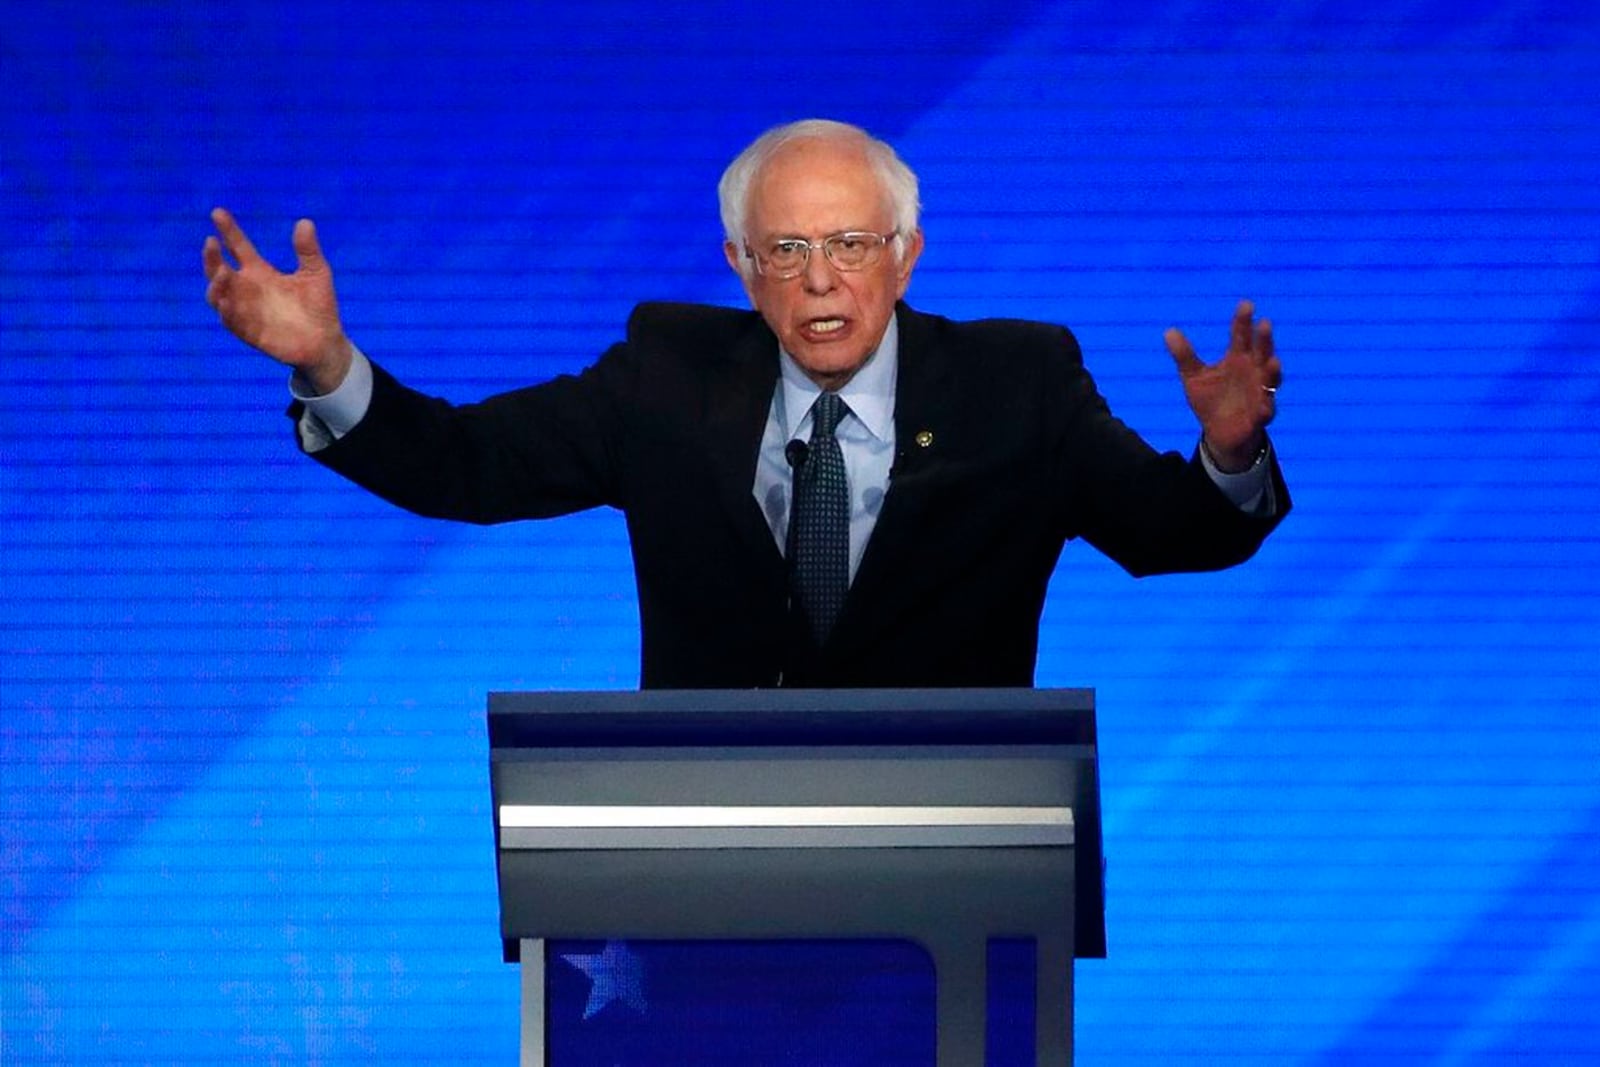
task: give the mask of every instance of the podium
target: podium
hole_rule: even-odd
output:
[[[974,1067],[985,1061],[987,943],[994,938],[1026,938],[1035,944],[1035,1063],[1059,1067],[1071,1063],[1073,958],[1106,954],[1093,691],[1069,689],[884,689],[491,693],[488,718],[502,940],[506,960],[522,965],[522,1065],[545,1065],[545,941],[552,939],[907,939],[924,947],[935,965],[937,1067]]]

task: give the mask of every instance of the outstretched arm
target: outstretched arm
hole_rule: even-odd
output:
[[[1165,341],[1178,370],[1188,402],[1202,426],[1202,444],[1219,470],[1229,473],[1248,470],[1265,445],[1265,430],[1276,414],[1276,391],[1282,380],[1282,366],[1275,353],[1271,323],[1265,319],[1253,324],[1254,306],[1247,300],[1240,302],[1233,318],[1228,349],[1218,362],[1208,365],[1199,360],[1192,345],[1177,328],[1166,330]]]
[[[340,325],[331,269],[320,249],[313,222],[303,218],[295,224],[292,237],[298,263],[294,273],[281,273],[263,258],[228,211],[218,207],[210,214],[218,235],[206,237],[202,251],[203,268],[209,283],[205,297],[228,329],[241,340],[291,368],[317,393],[331,393],[343,380],[352,362],[352,348]]]

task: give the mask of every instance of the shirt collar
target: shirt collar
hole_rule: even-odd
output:
[[[878,347],[838,393],[851,412],[877,440],[887,441],[891,432],[898,364],[898,334],[897,317],[892,315]],[[815,401],[822,391],[800,368],[791,355],[780,347],[782,413],[780,418],[785,440],[793,439]]]

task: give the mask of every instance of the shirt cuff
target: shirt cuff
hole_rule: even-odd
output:
[[[336,389],[326,394],[311,393],[309,384],[297,375],[292,375],[289,382],[289,390],[293,398],[304,406],[297,425],[301,446],[307,452],[317,452],[343,437],[361,421],[369,408],[373,389],[373,376],[371,363],[359,349],[352,345],[352,363],[344,379]]]
[[[1270,475],[1271,446],[1269,441],[1252,466],[1243,472],[1227,473],[1216,466],[1203,443],[1198,449],[1202,465],[1217,488],[1240,510],[1255,517],[1270,517],[1276,514],[1276,502]]]

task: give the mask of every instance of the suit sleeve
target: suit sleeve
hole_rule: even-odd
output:
[[[483,524],[559,515],[601,505],[623,506],[621,444],[632,377],[632,357],[627,345],[617,345],[584,372],[495,396],[476,404],[458,405],[411,390],[374,364],[372,400],[364,418],[343,437],[313,454],[314,459],[384,499],[417,514]],[[289,415],[298,419],[300,405],[293,405]]]
[[[1269,475],[1277,507],[1273,514],[1259,517],[1241,510],[1214,484],[1197,457],[1186,459],[1177,452],[1158,452],[1112,413],[1084,366],[1076,340],[1066,331],[1048,372],[1056,381],[1044,393],[1057,399],[1060,408],[1049,416],[1054,423],[1056,484],[1069,534],[1081,536],[1133,575],[1224,569],[1249,559],[1290,508],[1290,499],[1274,454]]]

